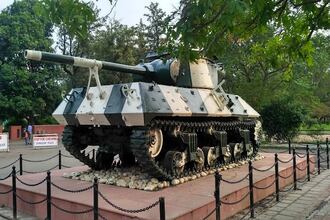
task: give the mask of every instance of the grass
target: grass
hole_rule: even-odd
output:
[[[324,123],[320,124],[314,124],[310,126],[303,125],[300,129],[300,131],[330,131],[330,123]]]

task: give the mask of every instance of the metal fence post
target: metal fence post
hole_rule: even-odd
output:
[[[216,206],[216,220],[220,220],[220,186],[221,176],[218,171],[216,172],[215,173],[215,189],[214,193]]]
[[[58,166],[60,170],[62,167],[62,159],[61,150],[59,150],[58,159]]]
[[[252,163],[253,162],[249,161],[249,182],[250,198],[250,217],[253,218],[254,218],[254,203],[253,186],[253,170]]]
[[[296,152],[294,147],[293,150],[293,169],[294,185],[294,190],[297,190],[297,176],[296,161]]]
[[[166,220],[165,207],[165,199],[164,197],[160,197],[159,200],[159,206],[160,216],[160,220]]]
[[[13,219],[16,220],[17,218],[17,205],[16,188],[16,168],[14,165],[12,168],[12,195],[13,199],[12,197],[13,214]]]
[[[279,199],[279,174],[278,159],[278,155],[279,154],[275,153],[275,179],[276,195],[276,200],[278,203]]]
[[[19,157],[19,172],[20,176],[23,175],[23,161],[22,154],[20,154]]]
[[[318,141],[317,144],[317,161],[318,171],[318,175],[320,175],[320,146]]]
[[[46,181],[47,185],[47,220],[51,220],[51,175],[50,171],[47,171],[47,178],[46,176],[47,183]]]
[[[307,164],[307,176],[309,182],[310,180],[310,158],[309,151],[309,147],[310,146],[306,145],[306,150]]]
[[[98,180],[95,176],[93,186],[93,206],[94,220],[98,220],[98,208],[99,210],[98,203]]]
[[[329,149],[328,142],[328,138],[326,138],[326,146],[327,160],[327,168],[328,170],[330,165],[329,164]]]
[[[289,148],[289,154],[291,154],[291,140],[289,138],[288,142]]]

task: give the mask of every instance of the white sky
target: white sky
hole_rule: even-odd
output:
[[[148,12],[145,6],[147,6],[152,2],[158,2],[161,8],[168,13],[172,12],[176,6],[177,8],[180,0],[119,0],[111,15],[112,17],[115,16],[115,18],[121,21],[121,23],[131,26],[137,24],[142,17],[143,19],[143,14]],[[112,6],[110,5],[109,0],[94,0],[99,9],[101,9],[101,16],[108,14]],[[0,0],[0,11],[8,6],[14,2],[14,0]]]

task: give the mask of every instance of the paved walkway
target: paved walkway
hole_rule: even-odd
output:
[[[330,196],[330,171],[327,170],[322,172],[314,178],[311,179],[311,182],[308,182],[301,186],[299,186],[301,190],[293,191],[284,196],[279,203],[275,203],[272,207],[268,208],[265,212],[261,213],[256,213],[256,219],[294,220],[301,219],[330,219],[330,206],[329,202]]]
[[[330,170],[322,170],[320,175],[311,176],[311,182],[298,183],[298,190],[293,190],[286,193],[281,193],[280,202],[276,202],[275,197],[269,197],[259,203],[255,209],[255,219],[262,220],[301,220],[303,219],[330,220]],[[249,210],[246,210],[229,219],[232,220],[245,219],[249,219]]]

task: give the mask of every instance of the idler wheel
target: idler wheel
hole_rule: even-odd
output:
[[[160,153],[162,149],[163,143],[163,135],[161,129],[155,128],[153,128],[149,130],[149,139],[148,150],[151,157],[153,158],[157,157]]]
[[[166,169],[170,172],[175,175],[180,175],[183,173],[185,165],[185,162],[184,153],[177,151],[168,151],[165,156],[164,163]]]
[[[217,158],[216,154],[215,147],[203,147],[202,149],[204,154],[205,160],[205,165],[211,167],[212,167],[216,164]]]
[[[204,166],[205,160],[204,154],[202,149],[198,148],[197,147],[196,156],[196,160],[194,161],[194,165],[195,169],[199,171],[200,169],[201,171]]]

